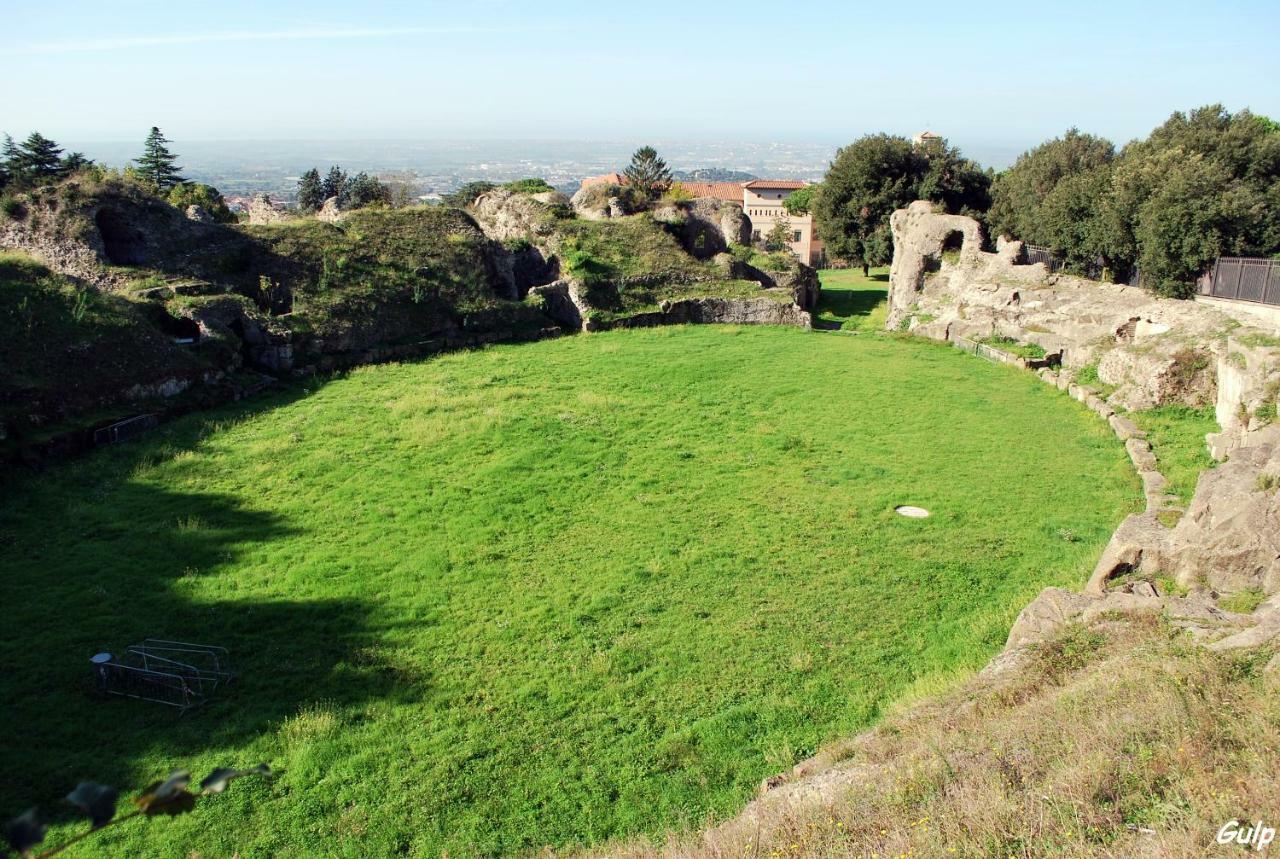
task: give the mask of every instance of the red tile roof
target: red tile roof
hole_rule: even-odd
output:
[[[744,183],[741,187],[753,189],[800,189],[808,186],[808,182],[797,180],[777,180],[757,179]]]
[[[678,184],[689,194],[695,198],[712,198],[741,203],[743,202],[743,189],[741,184],[732,182],[708,182],[678,181],[672,184]]]
[[[617,185],[621,185],[625,183],[625,177],[619,173],[613,172],[593,177],[589,177],[582,180],[581,187],[587,187],[604,184]]]

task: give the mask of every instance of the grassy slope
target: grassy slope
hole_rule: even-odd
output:
[[[887,311],[886,303],[888,268],[873,269],[869,278],[863,276],[861,269],[827,269],[819,272],[822,287],[822,291],[816,314],[817,321],[848,331],[874,331],[883,329]]]
[[[1273,755],[1280,738],[1280,673],[1264,671],[1270,651],[1213,653],[1188,642],[1186,636],[1153,616],[1098,619],[1093,627],[1072,626],[1039,649],[1028,668],[994,683],[982,678],[888,719],[879,730],[829,750],[829,760],[838,760],[854,774],[820,806],[768,811],[744,825],[657,850],[644,843],[616,847],[609,856],[641,859],[660,855],[694,859],[752,856],[800,859],[838,857],[1054,857],[1159,857],[1169,859],[1273,854],[1240,845],[1215,846],[1215,834],[1229,820],[1274,824],[1280,791]]]
[[[201,370],[206,366],[196,350],[183,349],[145,320],[139,308],[125,298],[82,289],[34,260],[17,253],[0,253],[0,420],[9,407],[16,418],[27,412],[29,399],[49,400],[48,391],[58,390],[60,400],[73,407],[112,390]]]
[[[274,788],[246,783],[192,817],[148,822],[154,855],[353,855],[490,853],[659,830],[733,812],[764,776],[869,723],[895,695],[980,666],[1001,644],[1015,612],[1047,584],[1078,585],[1138,491],[1121,447],[1096,417],[1031,376],[926,342],[816,336],[789,329],[703,327],[614,333],[447,356],[424,364],[367,368],[308,392],[175,422],[145,442],[113,448],[4,491],[0,506],[0,561],[8,605],[0,645],[4,772],[0,809],[49,808],[81,777],[138,786],[180,764],[198,770],[267,760],[284,773]],[[182,720],[150,704],[96,700],[85,693],[87,655],[150,635],[224,642],[239,657],[244,679],[226,698]],[[103,838],[113,856],[144,853],[135,829]],[[930,520],[904,520],[891,509],[906,501],[933,509]]]
[[[244,228],[248,234],[294,266],[289,283],[295,294],[294,313],[289,324],[325,333],[355,325],[379,323],[388,329],[421,335],[444,323],[447,318],[492,316],[495,327],[546,326],[550,322],[525,304],[497,298],[487,272],[483,236],[461,211],[441,207],[411,207],[403,210],[357,210],[335,224],[301,218],[278,225]]]

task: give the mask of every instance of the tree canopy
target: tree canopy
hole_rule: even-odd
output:
[[[831,255],[866,266],[886,264],[892,259],[892,240],[888,221],[891,213],[917,199],[928,199],[943,205],[949,211],[981,215],[989,204],[990,176],[975,163],[962,157],[958,150],[941,141],[927,147],[917,146],[904,137],[883,134],[868,135],[839,150],[819,189],[810,202],[819,234]]]
[[[1143,283],[1166,295],[1189,295],[1196,278],[1220,255],[1270,256],[1280,251],[1280,127],[1245,110],[1231,115],[1218,104],[1185,113],[1177,112],[1144,140],[1131,142],[1118,155],[1109,141],[1073,130],[1028,152],[996,180],[990,217],[992,231],[1051,248],[1065,259],[1069,268],[1081,268],[1100,258],[1113,275],[1123,278],[1138,268]]]
[[[672,183],[672,175],[666,163],[652,146],[644,146],[633,154],[629,166],[625,169],[624,174],[627,184],[641,192],[648,199],[655,200],[665,193]]]
[[[0,188],[12,185],[20,188],[57,179],[92,165],[92,161],[77,151],[64,156],[62,146],[34,130],[22,143],[16,143],[10,135],[4,134],[4,143],[0,147]]]
[[[167,191],[183,181],[180,168],[176,165],[177,157],[168,148],[169,141],[165,138],[158,127],[152,127],[144,143],[143,155],[135,160],[137,176],[154,185],[161,191]]]

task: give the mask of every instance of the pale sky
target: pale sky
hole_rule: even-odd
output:
[[[1145,134],[1173,111],[1216,101],[1280,118],[1280,2],[1086,2],[1033,4],[789,2],[611,2],[471,0],[464,2],[328,2],[324,0],[49,2],[13,4],[5,13],[6,84],[0,94],[0,129],[20,137],[35,129],[59,140],[139,140],[156,124],[173,140],[272,139],[498,138],[846,141],[871,130],[909,134],[928,127],[958,142],[1028,146],[1075,125],[1121,142]]]

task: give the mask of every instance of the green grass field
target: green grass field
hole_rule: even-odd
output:
[[[872,268],[869,277],[864,277],[860,269],[824,269],[819,272],[822,290],[815,316],[816,326],[847,331],[878,331],[884,328],[887,311],[886,297],[888,284],[888,268]]]
[[[51,842],[71,832],[63,795],[85,777],[136,790],[173,769],[269,763],[282,774],[272,783],[243,782],[188,816],[129,824],[65,855],[348,856],[498,854],[692,826],[734,812],[764,777],[875,720],[889,702],[973,672],[1001,646],[1013,616],[1045,585],[1080,586],[1113,528],[1140,498],[1122,446],[1092,413],[1031,375],[935,344],[883,336],[836,337],[791,329],[705,326],[611,332],[382,366],[171,423],[148,437],[0,487],[0,560],[4,588],[0,816],[35,806],[65,815]],[[156,705],[91,695],[87,657],[149,635],[226,644],[244,676],[226,696],[182,718]],[[932,509],[931,519],[907,520],[892,511],[905,502]],[[870,316],[856,297],[839,306],[852,321]]]

